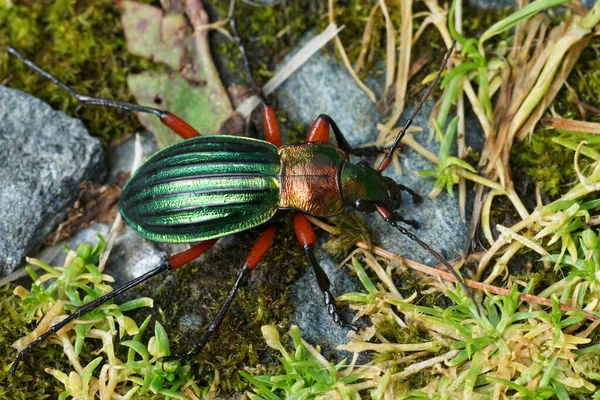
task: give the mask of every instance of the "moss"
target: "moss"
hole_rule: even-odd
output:
[[[315,26],[322,11],[322,4],[313,0],[302,0],[265,7],[256,7],[243,2],[235,2],[235,13],[238,30],[244,42],[252,69],[254,78],[259,85],[263,85],[273,75],[275,67],[290,50],[297,46],[301,38],[310,28]],[[238,83],[248,84],[242,63],[241,55],[236,45],[218,33],[214,33],[211,39],[213,50],[218,57],[215,61],[217,67],[225,81],[234,81]],[[213,2],[209,5],[212,20],[223,19],[229,14],[229,2]]]
[[[535,184],[539,183],[542,189],[551,196],[555,196],[566,191],[577,179],[573,166],[574,152],[555,143],[551,140],[559,136],[570,138],[577,143],[589,135],[562,133],[554,129],[538,125],[534,133],[526,141],[515,143],[511,153],[511,159],[514,168],[523,169]],[[597,57],[595,49],[600,43],[600,38],[595,37],[582,53],[567,81],[569,87],[574,88],[580,101],[596,108],[600,107],[600,62]],[[600,122],[600,114],[587,111],[585,117],[581,115],[574,95],[567,87],[563,87],[553,102],[550,108],[553,114],[570,119],[583,119],[595,122]],[[590,159],[581,156],[580,163],[582,169],[589,165]],[[594,144],[593,149],[600,150],[600,146]]]
[[[516,142],[513,146],[511,152],[511,159],[513,168],[513,176],[518,176],[521,174],[515,174],[514,171],[521,169],[532,179],[534,184],[540,184],[542,190],[551,196],[555,196],[566,191],[577,179],[573,165],[574,152],[553,142],[552,139],[559,136],[559,132],[554,129],[539,129],[527,140],[520,142]]]
[[[0,2],[0,50],[10,44],[38,64],[81,93],[125,101],[133,101],[126,84],[127,73],[161,68],[149,61],[130,55],[127,51],[120,20],[120,12],[114,1],[110,0],[34,0],[21,0],[8,7],[7,2]],[[118,110],[92,107],[79,107],[77,100],[28,68],[15,58],[2,51],[0,55],[0,83],[25,91],[47,102],[58,109],[83,120],[92,135],[99,137],[106,145],[111,138],[118,138],[141,126],[134,114]]]
[[[15,358],[16,350],[11,346],[16,340],[24,336],[33,330],[34,324],[28,323],[20,313],[20,299],[12,294],[13,287],[5,286],[0,289],[0,399],[47,399],[55,398],[62,389],[59,382],[46,373],[43,369],[48,368],[63,370],[70,370],[70,364],[61,347],[52,345],[44,347],[38,347],[32,352],[25,356],[14,376],[8,373],[9,366]],[[82,363],[87,364],[95,357],[92,352],[96,349],[85,343],[82,358]]]
[[[361,213],[355,212],[348,212],[331,218],[327,221],[338,230],[339,234],[331,236],[329,240],[323,245],[324,249],[335,257],[345,257],[358,241],[364,241],[371,245],[371,234],[369,226],[365,222]]]

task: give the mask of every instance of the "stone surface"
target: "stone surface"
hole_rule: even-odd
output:
[[[157,243],[144,239],[125,224],[117,238],[107,262],[105,272],[115,278],[115,288],[159,266],[166,256],[167,252]],[[63,245],[75,250],[82,241],[94,246],[98,240],[97,234],[102,234],[106,240],[111,224],[97,223],[79,231],[70,238],[54,246],[45,247],[36,257],[52,265],[62,265],[65,258]],[[112,149],[108,156],[108,168],[107,179],[108,183],[114,183],[118,172],[130,172],[135,155],[135,134]],[[138,134],[141,140],[143,152],[146,158],[158,149],[151,133],[143,131]]]
[[[80,181],[89,180],[101,180],[105,172],[103,149],[99,141],[89,135],[81,121],[54,110],[48,105],[26,93],[0,86],[0,187],[0,216],[0,275],[4,275],[15,269],[22,261],[24,256],[36,250],[45,238],[65,217],[67,208],[72,205],[78,194]]]
[[[336,62],[331,56],[318,51],[308,62],[293,75],[274,93],[279,105],[291,120],[309,126],[320,113],[328,113],[337,123],[352,147],[374,141],[378,133],[376,126],[380,117],[369,98],[356,84],[342,64]],[[431,201],[426,195],[432,190],[433,179],[419,177],[415,170],[435,168],[411,149],[401,151],[407,157],[403,163],[404,174],[400,175],[392,166],[384,173],[396,181],[414,189],[425,198],[419,206],[412,203],[410,196],[404,196],[399,211],[405,218],[418,220],[422,228],[414,232],[423,240],[448,257],[458,256],[466,237],[468,225],[462,222],[459,215],[457,198],[444,193]],[[301,327],[304,337],[310,342],[331,348],[347,341],[346,335],[347,331],[336,326],[325,311],[312,270],[308,270],[292,287],[292,300],[295,307],[296,322]],[[426,251],[390,226],[376,214],[365,216],[372,230],[374,243],[384,248],[425,264],[434,265],[434,258]],[[344,271],[334,269],[338,261],[321,251],[320,260],[332,282],[334,296],[356,289],[359,284]],[[425,132],[414,135],[419,142],[437,154],[440,145],[436,140],[430,141],[426,122],[432,106],[427,103],[413,125],[425,128]],[[479,132],[467,132],[467,142],[477,148]],[[407,109],[398,123],[403,124],[412,110]],[[352,156],[352,162],[358,162],[358,158]],[[372,165],[374,158],[368,158]],[[475,123],[466,126],[479,126]]]
[[[118,173],[121,172],[130,172],[135,156],[135,135],[116,146],[112,149],[108,155],[108,168],[107,183],[114,184]],[[153,135],[147,131],[142,131],[138,133],[141,140],[143,152],[146,157],[155,152],[158,148]]]

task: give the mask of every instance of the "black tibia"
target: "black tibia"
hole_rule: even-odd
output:
[[[401,191],[405,191],[411,195],[413,203],[417,204],[421,202],[422,201],[422,197],[418,193],[411,189],[401,184],[397,184],[399,188]]]
[[[382,153],[389,151],[390,147],[374,146],[364,146],[366,147],[361,147],[353,148],[351,152],[351,154],[356,155],[354,156],[367,157],[376,156]]]
[[[150,113],[162,118],[167,114],[165,111],[149,107],[145,107],[140,105],[103,98],[91,97],[86,95],[82,95],[36,64],[22,55],[12,47],[8,47],[7,51],[18,58],[29,67],[55,84],[76,98],[80,103],[87,105],[91,105],[112,107],[126,110],[136,112]]]
[[[328,314],[330,315],[335,323],[341,327],[345,327],[354,331],[358,331],[358,327],[352,324],[343,322],[335,304],[335,299],[329,290],[331,285],[329,279],[316,259],[313,246],[306,246],[304,249],[307,257],[315,273],[319,288],[324,296],[324,303],[327,309]]]
[[[242,57],[244,69],[251,87],[251,88],[260,99],[263,104],[268,104],[264,93],[260,87],[256,83],[253,76],[245,47],[237,29],[237,26],[235,17],[230,18],[230,24],[235,42],[237,44]]]
[[[334,133],[338,147],[348,154],[353,154],[353,150],[334,120],[327,114],[322,114],[317,117],[317,119],[322,119],[326,121],[330,126]]]
[[[181,356],[169,356],[162,359],[163,362],[174,361],[180,361],[182,364],[199,354],[203,349],[209,340],[213,333],[215,333],[221,324],[239,288],[251,270],[244,266],[240,271],[236,280],[232,286],[226,298],[220,307],[210,324],[207,330],[195,346],[191,352]]]
[[[79,317],[93,310],[102,304],[116,297],[143,282],[163,272],[170,271],[170,265],[166,260],[161,266],[142,275],[126,283],[117,289],[102,296],[78,308],[66,318],[51,327],[44,333],[22,350],[17,356],[10,368],[9,373],[14,374],[22,358],[32,349],[46,340],[50,336],[55,333],[68,324]]]

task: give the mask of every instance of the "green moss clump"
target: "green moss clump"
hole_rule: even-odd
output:
[[[48,375],[43,371],[44,367],[55,367],[66,366],[66,356],[61,356],[63,350],[55,346],[49,346],[45,349],[26,356],[22,365],[14,376],[8,374],[8,369],[16,355],[16,350],[12,347],[12,343],[27,334],[30,328],[22,316],[17,313],[19,299],[12,294],[12,288],[5,286],[0,289],[0,398],[9,399],[39,399],[50,398],[58,392],[58,382],[48,379]]]
[[[333,225],[338,232],[338,234],[332,236],[323,246],[324,249],[335,257],[345,257],[358,241],[364,241],[370,245],[371,243],[371,234],[369,226],[366,223],[361,213],[357,212],[348,212],[328,219],[328,222]]]
[[[528,176],[537,184],[541,184],[541,189],[551,196],[555,196],[568,190],[568,186],[572,184],[577,179],[573,166],[573,160],[574,152],[553,142],[552,139],[560,134],[555,129],[543,129],[535,132],[529,139],[522,142],[515,142],[511,150],[511,160],[513,168],[519,168],[525,171]]]
[[[134,101],[127,88],[126,78],[128,73],[162,68],[150,61],[131,55],[127,51],[120,18],[120,11],[113,0],[23,0],[10,2],[0,2],[0,49],[10,45],[64,82],[83,94],[125,101]],[[133,113],[113,109],[93,107],[79,107],[77,100],[26,66],[16,58],[0,50],[0,82],[13,88],[25,91],[49,103],[55,108],[82,119],[93,136],[98,136],[106,145],[111,138],[118,138],[141,126]]]
[[[21,307],[20,299],[12,293],[12,287],[3,285],[0,289],[0,399],[31,400],[56,398],[57,394],[63,390],[59,382],[45,372],[46,368],[61,370],[70,370],[70,365],[67,357],[64,353],[62,347],[53,345],[40,346],[24,357],[14,376],[7,373],[10,366],[17,354],[16,350],[12,347],[12,343],[30,333],[35,325],[26,320],[20,311]],[[81,357],[82,364],[87,364],[94,358],[93,351],[98,350],[86,342],[84,345]]]
[[[516,142],[512,149],[511,158],[514,167],[523,169],[535,183],[539,183],[542,189],[551,196],[555,196],[566,191],[578,179],[573,166],[574,152],[553,142],[552,139],[560,136],[567,137],[577,143],[589,137],[590,135],[562,133],[555,129],[544,127],[540,125],[530,137],[522,142]],[[582,53],[567,81],[569,86],[575,89],[578,99],[593,107],[600,108],[600,64],[595,49],[600,43],[600,38],[595,37]],[[550,109],[553,114],[564,118],[600,122],[600,114],[590,111],[586,111],[585,116],[581,115],[574,94],[565,86],[553,101]],[[582,170],[590,163],[590,159],[582,156],[579,161]],[[600,145],[591,145],[596,151],[600,150]]]

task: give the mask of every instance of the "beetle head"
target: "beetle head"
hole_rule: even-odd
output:
[[[382,176],[380,172],[372,168],[367,164],[362,162],[357,165],[349,163],[345,165],[341,175],[341,186],[345,204],[360,212],[367,213],[376,212],[377,205],[381,205],[392,211],[399,208],[401,196],[400,189],[394,180],[388,177]]]

